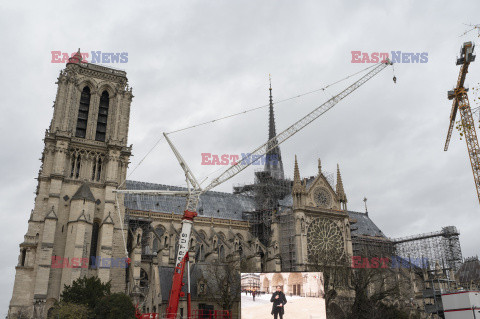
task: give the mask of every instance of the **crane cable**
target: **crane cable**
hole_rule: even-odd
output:
[[[179,129],[168,132],[167,134],[171,134],[176,133],[208,124],[210,124],[222,120],[236,116],[244,114],[264,108],[269,106],[271,104],[266,104],[259,106],[248,109],[244,111],[228,115],[215,119],[196,124]],[[328,88],[338,83],[346,80],[354,76],[378,65],[379,64],[374,64],[362,70],[352,74],[348,76],[330,84],[324,87],[307,92],[297,95],[283,99],[274,103],[277,104],[292,100],[298,98],[320,91],[324,91]]]

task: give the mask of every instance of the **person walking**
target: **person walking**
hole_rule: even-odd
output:
[[[270,302],[274,303],[273,304],[272,307],[272,311],[271,313],[274,317],[274,319],[283,319],[284,311],[284,307],[287,302],[285,294],[282,292],[282,288],[281,286],[277,286],[277,290],[272,295]]]
[[[254,302],[255,300],[256,293],[255,289],[252,293],[253,299]]]

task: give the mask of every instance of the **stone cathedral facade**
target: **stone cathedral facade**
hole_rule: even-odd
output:
[[[42,165],[39,172],[34,208],[28,221],[28,229],[20,246],[19,259],[16,269],[13,293],[9,309],[9,317],[22,310],[34,318],[44,318],[47,310],[58,299],[64,285],[84,275],[96,275],[103,281],[111,280],[113,290],[124,291],[125,270],[116,268],[51,268],[52,255],[67,258],[87,258],[91,256],[124,257],[125,253],[113,190],[124,181],[131,151],[127,144],[130,107],[133,95],[128,85],[125,72],[81,62],[81,56],[74,56],[60,73],[52,120],[44,139],[45,145],[42,157]],[[120,212],[124,212],[123,203],[119,203]]]
[[[126,180],[126,173],[132,146],[127,146],[131,102],[133,97],[125,72],[88,63],[83,63],[79,52],[60,73],[53,117],[44,139],[45,144],[39,176],[34,208],[28,221],[28,230],[20,247],[13,292],[9,310],[9,318],[14,318],[19,311],[27,312],[31,318],[46,318],[48,311],[60,297],[63,287],[84,276],[97,276],[104,282],[111,281],[113,292],[124,292],[132,296],[145,312],[164,312],[167,306],[185,199],[177,197],[129,194],[116,198],[115,189],[158,190],[183,190],[174,186]],[[337,260],[351,258],[358,237],[387,242],[386,238],[366,214],[347,211],[347,200],[339,168],[335,187],[326,177],[319,162],[317,175],[301,179],[297,160],[295,160],[293,181],[285,179],[279,146],[269,152],[277,157],[279,162],[266,165],[263,173],[256,176],[283,188],[270,197],[262,197],[261,202],[251,193],[227,193],[210,191],[201,196],[192,232],[190,247],[193,309],[220,309],[218,304],[209,297],[209,272],[212,264],[239,261],[251,272],[308,271],[311,265],[327,254]],[[69,260],[95,257],[106,258],[131,258],[129,268],[90,265],[67,267],[52,267],[52,260],[56,255]],[[267,214],[268,228],[261,239],[252,228],[251,214],[260,212]],[[275,136],[272,93],[270,89],[269,137]],[[179,314],[186,313],[186,301],[184,297],[179,304]],[[268,190],[268,185],[256,189]],[[234,317],[238,315],[238,306],[234,311]]]

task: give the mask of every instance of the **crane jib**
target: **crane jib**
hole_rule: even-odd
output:
[[[268,152],[282,143],[312,122],[323,114],[329,110],[344,98],[357,89],[382,70],[389,65],[393,64],[388,60],[385,62],[381,63],[361,78],[341,92],[309,113],[289,127],[250,153],[253,156],[261,156],[267,154]],[[204,192],[205,192],[221,184],[230,179],[252,164],[250,163],[237,162],[236,164],[229,167],[220,175],[211,182],[208,186],[204,188]]]

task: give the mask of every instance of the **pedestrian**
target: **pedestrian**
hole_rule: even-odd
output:
[[[252,293],[253,299],[254,302],[255,300],[256,290],[255,292],[255,289]]]
[[[282,287],[281,286],[277,286],[277,290],[273,293],[270,301],[273,303],[272,307],[272,311],[271,313],[274,317],[274,319],[277,319],[279,315],[279,319],[283,319],[284,310],[284,306],[287,302],[285,295],[282,291]]]

